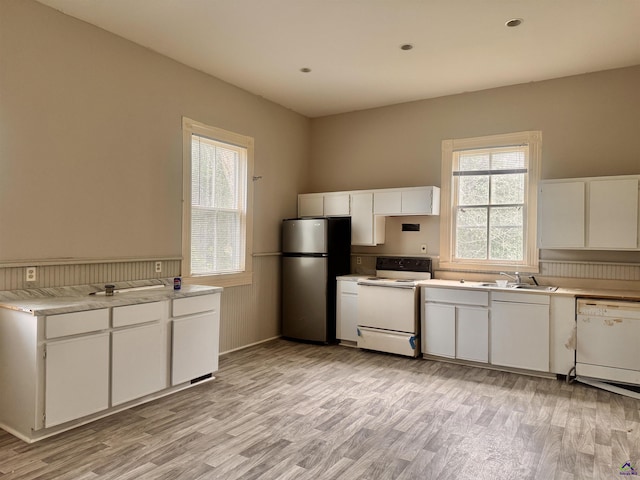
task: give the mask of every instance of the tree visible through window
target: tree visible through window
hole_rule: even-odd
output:
[[[254,142],[253,138],[206,125],[183,117],[183,231],[182,246],[184,260],[181,273],[186,277],[197,276],[200,283],[227,286],[251,284],[252,279],[252,254],[251,247],[252,225],[252,174]]]
[[[445,270],[496,271],[507,269],[536,272],[538,268],[538,250],[536,245],[537,183],[539,178],[542,136],[540,131],[526,131],[480,137],[443,140],[442,145],[441,224],[440,241],[440,267]]]
[[[243,269],[244,243],[241,239],[241,226],[245,200],[242,187],[244,180],[242,175],[246,149],[212,140],[193,133],[191,151],[192,169],[192,186],[191,190],[192,210],[191,233],[191,274],[224,273],[237,272]]]
[[[454,190],[456,208],[455,217],[455,259],[489,260],[522,262],[524,258],[524,220],[527,179],[527,146],[522,147],[500,148],[456,152],[454,158]]]

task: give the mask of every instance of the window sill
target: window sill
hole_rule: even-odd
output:
[[[486,273],[504,271],[510,272],[515,271],[526,273],[539,273],[539,269],[538,265],[506,264],[475,264],[471,263],[469,264],[446,262],[441,261],[438,270],[466,272],[481,272]]]
[[[187,277],[183,277],[183,283],[187,285],[201,285],[225,287],[231,287],[247,285],[251,285],[253,276],[251,272],[242,272],[244,273],[213,275],[207,275]]]

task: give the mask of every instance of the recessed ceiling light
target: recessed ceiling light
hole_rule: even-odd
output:
[[[507,21],[505,24],[508,27],[516,27],[522,24],[523,20],[523,19],[518,18],[514,18]]]
[[[411,44],[402,44],[400,48],[405,51],[413,49],[413,45]]]
[[[310,68],[306,67],[300,69],[300,72],[306,73],[310,73],[312,70]]]

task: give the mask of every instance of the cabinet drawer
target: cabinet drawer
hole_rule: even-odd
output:
[[[423,290],[424,301],[435,302],[458,304],[471,305],[488,306],[489,302],[489,293],[486,291],[475,291],[459,289],[437,288],[432,288],[424,287]]]
[[[203,312],[215,310],[219,310],[220,298],[219,294],[214,295],[206,295],[177,299],[173,300],[172,311],[172,316],[174,317],[193,314]]]
[[[160,320],[162,317],[162,302],[155,302],[151,303],[140,304],[117,307],[113,307],[113,317],[112,321],[113,327],[119,327],[145,323]]]
[[[48,316],[47,315],[45,323],[45,337],[48,339],[79,334],[103,330],[109,328],[109,309],[99,309]]]
[[[550,297],[549,295],[534,293],[506,292],[492,292],[492,301],[510,302],[519,303],[550,305]]]

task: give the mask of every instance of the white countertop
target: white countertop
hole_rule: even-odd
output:
[[[164,284],[160,282],[114,282],[117,289],[135,288],[152,285],[163,286],[159,288],[141,290],[125,291],[110,296],[89,294],[105,289],[103,285],[85,285],[69,287],[16,290],[0,292],[0,308],[4,308],[29,313],[35,316],[41,316],[92,310],[111,307],[137,304],[217,293],[223,291],[222,287],[191,285],[183,285],[180,290],[173,290],[173,284]]]
[[[492,282],[466,281],[462,282],[457,280],[430,279],[417,282],[419,287],[453,288],[492,291],[507,291],[523,293],[578,297],[597,298],[606,298],[620,300],[640,301],[640,291],[634,290],[596,289],[592,288],[583,289],[577,288],[559,288],[553,292],[542,290],[514,289],[510,287],[488,286],[482,284]],[[354,274],[337,276],[337,280],[357,282],[357,281],[371,277],[376,275]]]
[[[419,282],[419,286],[426,287],[451,288],[480,290],[495,291],[509,291],[513,292],[552,295],[573,296],[600,298],[607,298],[619,300],[625,300],[640,301],[640,291],[634,290],[591,289],[565,288],[558,288],[555,292],[551,292],[542,290],[521,290],[508,287],[488,286],[483,286],[482,283],[491,283],[489,282],[466,281],[430,279]]]

